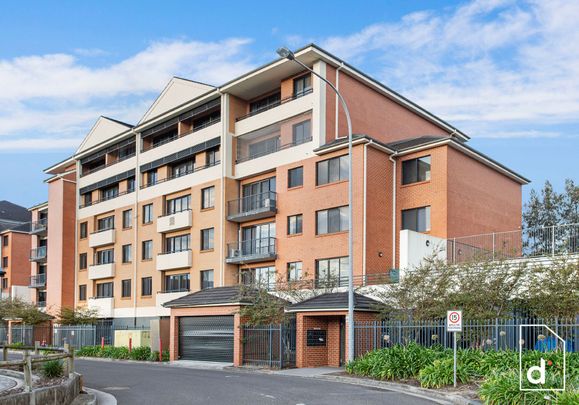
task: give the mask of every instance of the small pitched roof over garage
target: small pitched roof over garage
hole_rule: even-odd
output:
[[[286,312],[316,311],[339,311],[348,309],[348,292],[338,292],[336,293],[329,293],[320,295],[289,306],[286,310]],[[362,295],[354,292],[354,309],[357,311],[365,311],[376,312],[380,302],[371,298]]]
[[[163,306],[169,308],[185,308],[203,306],[236,305],[248,305],[252,304],[254,296],[259,292],[253,289],[249,289],[239,286],[232,286],[230,287],[219,287],[206,289],[198,291],[165,303]]]

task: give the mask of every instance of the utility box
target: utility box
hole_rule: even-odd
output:
[[[124,346],[129,347],[129,339],[132,339],[132,347],[138,347],[145,346],[150,347],[151,339],[149,330],[115,330],[114,346],[118,347]]]

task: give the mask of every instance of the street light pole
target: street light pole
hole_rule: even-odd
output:
[[[295,62],[316,76],[330,86],[337,96],[345,112],[348,130],[348,198],[348,214],[349,218],[348,227],[348,257],[349,261],[348,282],[348,304],[347,327],[347,339],[348,343],[347,348],[347,361],[354,361],[354,302],[353,269],[354,267],[353,256],[353,184],[352,163],[353,159],[352,146],[352,127],[350,115],[345,99],[333,84],[297,59],[291,50],[286,47],[282,47],[277,50],[278,56]]]

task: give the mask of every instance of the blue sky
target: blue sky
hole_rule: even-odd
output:
[[[471,145],[531,179],[533,183],[525,188],[524,196],[548,179],[560,189],[566,176],[578,181],[579,133],[579,3],[553,0],[518,1],[500,0],[478,1],[365,1],[342,7],[336,1],[293,1],[282,6],[280,2],[195,2],[166,0],[162,2],[146,1],[115,1],[5,2],[0,15],[0,197],[27,206],[46,200],[43,169],[71,154],[100,114],[135,123],[170,78],[176,75],[217,85],[275,57],[275,49],[283,44],[296,48],[314,41],[471,135]]]

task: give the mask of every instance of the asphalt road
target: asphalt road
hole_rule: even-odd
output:
[[[334,405],[338,404],[359,405],[379,404],[384,405],[432,405],[434,402],[392,391],[386,391],[372,388],[308,378],[258,373],[215,370],[203,370],[147,364],[76,360],[75,365],[77,371],[83,374],[84,386],[113,394],[120,405],[179,405],[183,404],[254,405],[260,404],[317,405]]]

